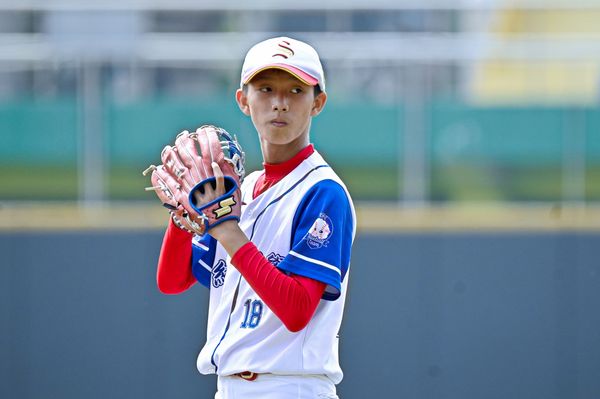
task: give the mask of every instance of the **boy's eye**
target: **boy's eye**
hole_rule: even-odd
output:
[[[300,88],[293,88],[291,92],[295,94],[301,93],[303,90]]]
[[[271,90],[271,88],[269,87],[264,86],[266,87],[261,87],[259,90],[262,92],[270,92]]]

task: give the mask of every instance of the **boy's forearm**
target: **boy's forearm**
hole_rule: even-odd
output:
[[[231,220],[222,223],[210,229],[209,234],[216,239],[224,248],[232,258],[238,250],[245,244],[249,242],[249,240],[236,221]]]

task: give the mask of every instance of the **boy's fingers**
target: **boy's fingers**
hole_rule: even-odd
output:
[[[212,162],[211,166],[213,170],[213,174],[216,180],[216,195],[219,196],[224,194],[225,193],[224,182],[224,176],[222,171],[218,164],[216,162]]]

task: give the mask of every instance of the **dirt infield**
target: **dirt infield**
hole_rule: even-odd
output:
[[[481,230],[502,231],[522,231],[567,230],[600,231],[600,205],[587,206],[571,205],[491,205],[473,204],[426,207],[412,207],[386,203],[366,203],[357,205],[358,230],[370,232],[437,231],[477,231]],[[9,203],[0,204],[0,231],[116,229],[159,229],[164,227],[168,219],[166,212],[154,202],[97,204],[85,206],[77,203],[59,202],[48,205],[32,202],[23,204]]]

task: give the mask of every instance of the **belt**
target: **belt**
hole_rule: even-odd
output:
[[[253,381],[257,379],[259,375],[260,374],[248,371],[243,371],[245,372],[242,372],[234,374],[234,375],[239,377],[245,380],[249,381]]]

